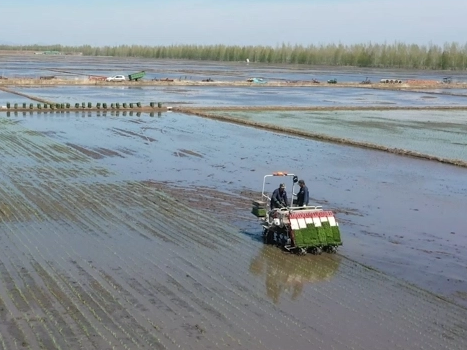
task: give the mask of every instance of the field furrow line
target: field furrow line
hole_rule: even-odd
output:
[[[464,308],[455,306],[438,299],[426,292],[410,286],[389,276],[373,272],[376,278],[367,282],[373,284],[379,280],[387,286],[390,282],[391,288],[385,292],[387,298],[382,299],[375,290],[373,305],[375,309],[380,310],[381,315],[390,316],[395,320],[399,320],[399,325],[402,319],[404,324],[400,325],[401,331],[410,332],[415,332],[423,336],[426,340],[427,346],[434,349],[443,348],[449,349],[457,346],[459,340],[462,340],[462,334],[454,339],[445,338],[445,336],[443,328],[452,329],[455,324],[461,324],[466,325],[467,316],[467,312]],[[366,268],[352,261],[348,269],[349,273],[342,277],[351,283],[356,278],[363,280],[368,273]],[[412,296],[411,302],[403,302],[396,291],[404,290],[408,294]],[[368,293],[360,284],[360,292],[355,290],[355,299],[363,292]],[[383,301],[387,301],[386,307],[381,307]],[[423,314],[417,311],[423,309]],[[462,333],[466,334],[465,327]],[[384,286],[380,286],[382,291]]]
[[[126,295],[127,300],[135,298],[137,303],[142,305],[146,304],[149,308],[148,313],[152,314],[154,319],[150,323],[159,322],[154,311],[163,312],[164,318],[169,317],[171,322],[165,322],[157,328],[166,333],[167,338],[174,338],[170,334],[178,334],[177,339],[184,339],[184,346],[191,348],[190,342],[196,339],[197,343],[201,340],[206,340],[217,348],[218,346],[217,341],[212,338],[209,332],[205,333],[200,329],[197,330],[194,323],[199,324],[201,319],[206,317],[201,314],[176,296],[171,297],[157,286],[152,287],[149,281],[141,277],[137,278],[130,274],[114,274],[112,278],[104,271],[99,271],[101,275],[104,275],[107,282],[117,291]],[[181,334],[180,329],[192,328],[191,334],[195,331],[200,334],[193,339],[189,337],[190,329],[185,333]]]
[[[203,218],[212,225],[212,217],[205,216],[202,212],[196,211],[192,211],[184,205],[183,216],[178,208],[180,203],[174,202],[171,198],[167,201],[165,201],[168,197],[161,193],[147,187],[139,183],[126,183],[132,195],[128,197],[128,192],[120,192],[119,198],[121,203],[128,206],[146,208],[142,203],[151,204],[155,210],[145,210],[137,212],[138,218],[142,217],[146,217],[150,220],[146,226],[152,229],[150,223],[154,223],[154,214],[156,213],[160,216],[159,221],[169,218],[173,220],[182,221],[186,218],[198,219]],[[209,227],[203,227],[203,232],[209,236],[205,239],[201,234],[202,241],[193,241],[205,246],[212,246],[226,248],[226,244],[229,243],[229,247],[233,248],[236,243],[240,243],[241,239],[235,239],[235,235],[225,235],[221,237],[215,232],[211,232],[205,229]],[[103,196],[109,191],[105,187],[94,185],[96,192],[100,190]],[[188,237],[192,239],[201,239],[196,235]],[[221,238],[224,240],[220,243],[216,242]],[[118,188],[116,184],[110,186]],[[186,221],[196,222],[196,220],[188,220]],[[218,224],[219,228],[225,228]],[[217,238],[217,240],[212,240],[212,238]],[[164,203],[170,203],[165,206]],[[155,200],[162,204],[158,204]],[[152,198],[149,198],[152,194]]]
[[[87,320],[85,315],[81,313],[75,303],[68,299],[70,292],[66,293],[63,286],[59,287],[60,283],[56,284],[57,288],[52,293],[50,289],[50,284],[46,284],[46,279],[43,277],[49,277],[48,281],[52,281],[50,280],[53,279],[53,275],[47,274],[41,273],[43,274],[38,273],[41,271],[44,272],[46,271],[41,264],[37,262],[37,255],[32,253],[29,246],[26,246],[30,253],[29,254],[31,260],[34,268],[38,274],[42,279],[45,285],[48,285],[48,290],[55,298],[66,310],[70,310],[70,308],[74,308],[76,312],[73,313],[74,317],[79,312],[87,322],[88,327],[84,327],[84,329],[88,328],[92,328],[92,323]],[[21,234],[30,241],[29,238],[32,237],[41,237],[41,232],[36,229],[33,235],[25,235],[22,229],[14,233],[17,235]],[[88,335],[89,340],[94,343],[94,339],[92,339],[88,332],[84,333]],[[46,261],[46,260],[36,246],[36,249],[41,257]],[[95,344],[95,348],[99,349],[99,348],[103,347]],[[95,329],[96,333],[101,335],[97,329]],[[57,295],[65,296],[61,298],[58,298]],[[68,305],[65,305],[66,301],[69,301]],[[79,315],[78,318],[72,317],[75,319],[80,319]],[[51,230],[54,228],[47,227]],[[30,244],[30,246],[34,246],[34,244]],[[55,282],[57,282],[55,278]]]
[[[54,279],[55,284],[61,289],[62,295],[65,294],[77,312],[87,320],[83,322],[86,327],[94,330],[108,345],[112,346],[113,342],[112,339],[114,339],[122,345],[124,349],[128,349],[128,346],[121,341],[116,335],[116,332],[112,330],[102,322],[101,314],[89,302],[89,297],[84,292],[80,293],[83,290],[78,281],[71,273],[68,273],[68,278],[62,274],[52,265],[56,264],[59,265],[61,271],[66,269],[56,260],[52,261],[47,261],[40,249],[36,246],[37,252],[46,260],[46,264],[50,270],[50,274],[40,265],[36,263],[36,267],[43,278]],[[83,308],[87,310],[88,315],[86,318]],[[99,324],[99,328],[94,326],[95,323]]]
[[[104,279],[121,295],[124,297],[128,304],[138,305],[138,307],[145,307],[142,300],[135,297],[135,294],[130,292],[132,290],[145,296],[151,306],[156,307],[156,310],[165,309],[164,316],[169,317],[172,323],[170,324],[164,323],[159,320],[156,322],[162,324],[162,326],[156,325],[155,320],[147,319],[150,324],[155,328],[165,332],[171,327],[175,327],[176,323],[175,318],[177,316],[172,316],[171,313],[176,314],[176,311],[171,308],[166,302],[159,301],[161,297],[158,292],[157,295],[147,288],[142,286],[138,280],[129,280],[116,274],[112,276],[101,270],[99,272]],[[173,338],[168,333],[163,333],[169,339]],[[198,335],[195,340],[197,343],[201,342]],[[214,340],[210,339],[211,344],[216,344]],[[207,337],[204,333],[202,337]],[[172,343],[176,344],[175,339]],[[126,270],[127,277],[129,274]],[[140,292],[140,287],[143,292]]]
[[[191,317],[194,321],[203,319],[206,321],[201,324],[209,324],[210,328],[204,336],[206,336],[213,331],[216,333],[216,329],[221,325],[230,328],[235,327],[241,330],[250,337],[250,333],[243,328],[238,322],[235,313],[228,309],[224,313],[221,309],[226,307],[211,299],[209,303],[204,302],[200,302],[200,298],[191,294],[187,294],[187,290],[181,291],[173,288],[169,288],[163,284],[154,281],[144,280],[150,289],[156,289],[158,296],[162,295],[178,305],[186,309],[186,305],[191,302],[190,308],[196,307],[196,316],[195,314]],[[208,315],[212,315],[213,319],[209,319]],[[221,328],[218,332],[225,333]],[[221,305],[217,308],[215,304]],[[256,343],[251,346],[258,346]],[[212,342],[218,344],[215,340]],[[184,315],[180,315],[185,319]],[[190,320],[186,319],[187,323]],[[225,343],[223,346],[227,346]]]
[[[51,317],[51,313],[45,308],[38,295],[43,293],[38,287],[35,294],[32,286],[35,286],[35,281],[29,276],[28,269],[24,267],[26,262],[18,260],[19,253],[13,256],[11,254],[9,258],[11,266],[18,266],[17,274],[23,283],[23,294],[31,310],[33,311],[35,319],[38,320],[47,333],[42,337],[46,339],[42,343],[47,349],[51,349],[55,348],[60,349],[69,349],[70,345],[67,340],[63,332],[62,331],[64,327],[70,329],[66,325],[62,325],[62,329],[57,328],[58,322]],[[69,334],[69,338],[75,338],[75,334]],[[7,251],[12,253],[12,248]],[[13,262],[14,259],[19,261],[14,262]],[[5,256],[8,252],[4,252]]]
[[[428,321],[432,320],[437,315],[439,320],[439,313],[442,308],[444,310],[449,309],[449,321],[454,322],[465,321],[465,317],[467,312],[464,308],[451,305],[441,300],[418,288],[412,289],[413,287],[384,274],[372,271],[373,278],[368,278],[367,270],[364,266],[349,260],[342,263],[347,266],[349,272],[343,276],[343,279],[348,280],[350,284],[356,277],[363,281],[367,281],[368,284],[375,284],[375,283],[388,285],[388,282],[390,282],[391,289],[398,290],[402,289],[407,290],[407,294],[411,295],[413,302],[408,305],[402,303],[398,297],[388,293],[388,297],[384,300],[389,300],[392,307],[396,306],[398,310],[405,310],[409,311],[410,315],[408,315],[412,322],[420,321],[420,317],[415,315],[418,309],[422,307],[425,313],[424,317]],[[367,292],[369,291],[364,289],[364,283],[356,286],[359,289],[354,292],[356,296],[364,291]],[[384,313],[389,310],[383,309]]]
[[[51,296],[45,293],[48,289],[39,276],[35,278],[32,277],[29,271],[36,271],[31,265],[29,270],[23,267],[20,272],[22,280],[31,292],[32,298],[27,298],[30,300],[34,299],[38,304],[43,312],[47,315],[52,324],[49,333],[55,333],[55,338],[58,339],[57,332],[63,336],[66,344],[62,344],[61,348],[65,349],[72,348],[76,348],[76,344],[81,349],[83,346],[81,340],[76,336],[77,332],[77,328],[73,326],[73,323],[71,318],[67,317],[67,311],[51,299]],[[20,238],[18,239],[28,251],[28,255],[33,262],[37,264],[33,258],[31,252],[30,247],[32,244],[28,239],[29,245],[22,242]],[[36,294],[35,295],[31,289],[31,285],[35,287]],[[24,255],[25,253],[21,251],[15,256]],[[68,340],[74,343],[72,347]],[[63,319],[62,315],[67,318],[67,320]],[[87,344],[84,348],[90,348]],[[70,328],[74,327],[74,331]]]
[[[32,261],[34,270],[38,271],[37,266],[41,266],[36,261],[31,251],[30,246],[34,246],[31,242],[29,246],[25,246],[26,248],[29,252],[30,261]],[[45,283],[45,280],[41,279],[40,275],[39,278],[46,286],[45,290],[46,290],[51,294],[50,298],[54,297],[58,301],[62,304],[62,300],[64,300],[64,298],[61,299],[57,298],[57,294],[60,294],[56,292],[58,289],[55,292],[51,291]],[[64,309],[62,310],[70,310],[69,306],[65,308],[63,305]],[[68,326],[73,326],[68,323],[67,322]],[[22,252],[21,255],[25,254],[26,253]],[[25,236],[26,239],[28,239],[28,236]],[[86,346],[86,348],[91,348],[88,346]],[[57,322],[56,324],[60,326]],[[64,327],[63,325],[60,327]],[[39,232],[34,232],[37,233]],[[58,306],[53,306],[56,307]]]
[[[69,248],[70,247],[65,248],[64,246],[64,251],[68,250]],[[42,194],[41,197],[44,198],[45,194]],[[60,235],[57,236],[60,237]],[[76,255],[78,256],[77,253]]]
[[[49,272],[39,263],[35,263],[33,267],[38,275],[42,278],[49,291],[54,297],[67,311],[68,315],[73,319],[76,324],[76,328],[80,330],[81,334],[85,336],[87,340],[83,346],[86,349],[92,347],[96,349],[101,349],[106,347],[111,344],[107,336],[103,335],[101,331],[95,326],[95,320],[80,307],[81,303],[77,301],[62,281]],[[96,334],[100,337],[96,339]],[[81,337],[80,341],[83,341],[83,337]]]
[[[4,139],[10,143],[15,145],[15,152],[22,154],[27,154],[32,155],[31,159],[42,161],[47,163],[52,162],[57,164],[66,163],[70,163],[70,157],[62,156],[61,151],[65,150],[64,146],[60,147],[52,147],[55,145],[60,145],[60,144],[38,132],[29,130],[16,123],[14,126],[2,134],[5,135]],[[64,155],[73,156],[73,160],[77,158],[71,153],[65,153]],[[85,157],[81,157],[79,161],[84,162],[88,161]],[[48,149],[51,148],[58,152],[52,152]]]
[[[132,214],[115,205],[114,203],[119,203],[123,207],[130,207],[133,203],[135,207],[139,207],[141,204],[137,202],[132,203],[133,199],[128,196],[123,197],[125,198],[121,198],[121,202],[108,203],[105,208],[109,213],[109,215],[113,215],[117,217],[125,216],[125,221],[129,223],[131,222],[138,226],[138,230],[142,229],[145,232],[151,233],[150,235],[168,242],[169,241],[173,243],[175,242],[173,236],[165,234],[156,228],[154,224],[148,224],[143,222],[139,219],[141,217],[141,213],[134,213]],[[211,249],[216,249],[222,246],[221,245],[200,235],[194,235],[189,238],[198,245],[211,247]],[[157,220],[158,221],[170,219],[176,220],[179,213],[176,215],[163,215],[163,209],[157,212],[152,213],[158,215],[161,217],[153,216],[153,223]],[[99,191],[103,195],[111,190],[105,186],[99,186],[98,188],[94,188],[95,192]],[[133,218],[137,216],[138,219]],[[126,186],[125,182],[123,185]]]
[[[71,281],[67,280],[64,276],[59,274],[56,270],[54,270],[55,274],[60,278],[60,277],[79,300],[80,302],[88,308],[95,318],[101,322],[101,326],[107,329],[107,331],[115,337],[115,331],[113,331],[106,325],[114,325],[122,331],[124,331],[118,323],[111,317],[107,313],[101,306],[95,303],[92,297],[83,290],[79,282],[70,274]],[[120,338],[116,338],[126,349],[127,345],[124,344]],[[71,282],[75,281],[78,285],[73,286]],[[48,265],[53,268],[49,261]],[[55,260],[55,264],[59,261]],[[65,270],[63,266],[61,270]],[[132,339],[132,337],[129,338]]]
[[[100,229],[100,227],[98,226],[95,228]]]
[[[0,331],[0,350],[8,350],[8,348],[7,348],[3,337],[2,334],[1,329]],[[0,303],[0,308],[1,306],[1,301]]]
[[[85,277],[92,289],[92,293],[89,290],[87,294],[94,296],[96,302],[99,302],[102,307],[107,309],[108,314],[115,314],[115,317],[122,319],[124,323],[121,327],[121,331],[136,344],[137,340],[133,338],[133,334],[139,335],[146,344],[156,349],[166,349],[167,347],[161,343],[159,339],[152,334],[148,332],[149,327],[145,327],[140,323],[138,323],[138,317],[134,315],[118,301],[116,296],[111,293],[109,288],[105,286],[103,282],[107,283],[106,279],[102,279],[98,273],[94,273],[95,267],[91,265],[89,270],[75,262],[76,269],[80,272],[80,275]],[[152,339],[147,338],[148,334]],[[127,331],[131,329],[131,333]]]
[[[28,301],[23,290],[16,282],[14,278],[15,274],[12,275],[11,268],[9,269],[5,263],[6,261],[2,259],[0,263],[0,274],[7,290],[7,293],[21,315],[20,317],[24,319],[27,326],[31,331],[35,338],[29,337],[27,339],[27,343],[30,343],[32,347],[37,346],[49,349],[60,349],[55,346],[54,340],[49,337],[47,330],[42,323],[42,319],[31,306]]]
[[[130,347],[135,346],[139,349],[143,347],[131,336],[125,331],[120,323],[116,321],[114,317],[112,317],[102,304],[98,302],[92,292],[84,287],[84,285],[80,282],[70,273],[64,273],[51,266],[53,271],[64,283],[68,285],[71,290],[80,301],[84,305],[89,309],[97,321],[99,322],[100,326],[107,330],[112,335],[114,340],[118,343],[125,349],[130,349]],[[116,332],[120,331],[126,336],[121,336]],[[164,349],[164,347],[158,347],[158,349]]]
[[[113,251],[110,252],[113,254],[109,255],[109,256],[113,258],[114,257],[113,253],[115,252]],[[100,229],[100,227],[98,226],[96,226],[96,229]],[[87,221],[85,218],[83,221]],[[75,255],[78,256],[78,254]],[[100,243],[102,242],[97,242]],[[102,231],[101,229],[100,231]]]
[[[0,328],[1,344],[5,350],[22,348],[27,344],[26,340],[26,336],[21,327],[18,323],[12,309],[7,305],[0,296],[0,318],[2,321],[0,324]],[[0,295],[6,295],[0,286]],[[0,274],[0,280],[2,287],[4,282]]]

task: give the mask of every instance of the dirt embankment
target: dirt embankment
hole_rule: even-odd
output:
[[[200,81],[176,79],[143,80],[139,81],[111,82],[107,82],[104,80],[99,80],[80,77],[66,79],[59,77],[49,79],[6,77],[0,80],[0,86],[49,86],[72,85],[107,86],[142,86],[215,86],[259,87],[306,87],[329,88],[356,88],[371,89],[394,90],[417,89],[467,89],[467,83],[455,83],[445,84],[436,82],[426,83],[414,83],[390,84],[382,83],[362,84],[358,82],[343,82],[334,84],[330,84],[323,82],[318,84],[311,81],[276,81],[272,80],[264,83],[259,83],[244,81]]]

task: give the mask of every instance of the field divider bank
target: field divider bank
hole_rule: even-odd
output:
[[[44,99],[34,96],[26,94],[9,89],[2,86],[0,86],[0,90],[5,92],[28,98],[29,99],[39,102],[49,104],[55,103],[54,102]]]
[[[222,80],[198,80],[184,79],[180,78],[151,79],[132,81],[127,80],[118,82],[118,86],[199,86],[222,87],[253,87],[251,88],[286,87],[323,88],[354,88],[384,90],[401,91],[405,89],[467,89],[467,84],[462,82],[452,83],[444,83],[433,81],[425,81],[418,82],[410,81],[406,81],[396,84],[376,82],[368,84],[362,84],[362,82],[353,81],[330,83],[324,82],[316,83],[310,80],[286,81],[273,79],[259,83],[247,80],[236,80],[232,81]],[[103,80],[99,80],[91,79],[92,75],[83,73],[83,71],[73,71],[50,68],[46,68],[42,70],[57,72],[74,76],[76,78],[55,77],[48,79],[41,79],[37,77],[6,77],[6,79],[0,79],[0,86],[74,86],[78,85],[83,86],[114,86],[115,82]],[[82,78],[77,78],[78,76],[82,76]]]
[[[393,148],[367,142],[357,141],[345,138],[338,137],[291,128],[287,128],[271,124],[256,122],[223,115],[215,113],[225,111],[262,111],[266,110],[277,111],[294,111],[317,110],[325,111],[334,110],[379,110],[375,107],[365,108],[348,109],[336,107],[333,109],[318,108],[314,109],[309,108],[283,108],[273,109],[256,107],[250,108],[237,108],[225,107],[227,108],[216,109],[200,108],[194,109],[180,108],[175,111],[186,114],[246,126],[248,126],[264,130],[270,131],[322,141],[376,150],[382,151],[394,154],[424,159],[462,167],[467,167],[467,162],[462,160],[445,158],[419,152],[398,148]],[[404,108],[384,107],[380,110],[436,110],[452,109],[448,107],[443,108],[437,107],[412,107]],[[467,108],[463,106],[463,111]]]
[[[251,112],[278,111],[378,111],[467,111],[467,105],[463,106],[341,106],[337,107],[329,106],[306,106],[298,107],[276,106],[247,106],[211,107],[190,107],[164,106],[160,103],[151,102],[148,106],[140,103],[102,103],[76,103],[72,105],[69,103],[53,103],[45,102],[44,105],[28,103],[14,104],[9,103],[0,109],[0,113],[5,111],[9,117],[13,111],[14,115],[19,112],[55,113],[72,112],[131,112],[149,113],[154,112],[166,112],[170,111],[188,114],[202,113],[206,118],[208,113],[213,118],[212,112],[224,112],[247,111]],[[218,116],[218,118],[230,118],[225,116]],[[34,97],[23,95],[31,99]]]

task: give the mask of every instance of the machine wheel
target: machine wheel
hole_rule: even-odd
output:
[[[326,253],[333,254],[337,253],[337,247],[335,246],[326,246],[324,250]]]
[[[269,230],[265,229],[263,235],[263,240],[265,244],[273,244],[275,243],[274,236],[274,232]]]
[[[298,251],[298,255],[301,255],[302,256],[307,254],[307,250],[304,248],[299,248]]]
[[[315,255],[321,255],[322,253],[322,248],[320,247],[314,247],[310,249],[310,252]]]

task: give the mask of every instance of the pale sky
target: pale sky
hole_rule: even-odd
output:
[[[350,44],[357,43],[392,43],[396,41],[420,44],[442,44],[449,42],[467,43],[467,0],[229,0],[72,0],[14,0],[1,3],[0,44],[51,44],[76,45],[88,44],[95,46],[128,44],[145,45],[197,44],[258,45],[303,44],[301,45],[336,43]]]

